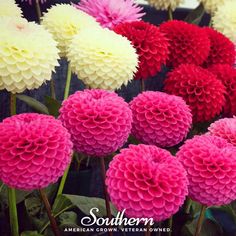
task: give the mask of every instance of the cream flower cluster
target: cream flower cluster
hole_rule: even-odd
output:
[[[58,47],[60,50],[60,56],[65,57],[66,55],[67,47],[71,40],[74,35],[78,34],[81,29],[89,27],[99,27],[99,25],[94,18],[83,12],[68,4],[57,4],[48,10],[44,15],[42,19],[42,23],[49,32],[53,34],[54,39],[58,42]]]
[[[202,3],[204,7],[206,12],[210,14],[214,14],[214,12],[226,1],[224,0],[197,0]]]
[[[4,16],[13,17],[20,17],[22,16],[22,12],[20,8],[17,5],[14,0],[1,0],[0,3],[0,17]]]
[[[132,81],[134,75],[137,70],[138,62],[138,56],[130,41],[110,30],[101,28],[100,29],[96,28],[93,29],[89,28],[83,30],[73,38],[69,47],[68,58],[71,62],[72,69],[86,85],[92,88],[97,88],[111,90],[119,89],[123,84],[126,85],[131,79]]]
[[[0,89],[6,89],[13,93],[20,93],[27,89],[32,89],[40,87],[44,82],[51,79],[52,72],[58,64],[58,50],[56,46],[57,44],[52,37],[43,27],[32,22],[28,22],[22,18],[16,18],[2,17],[0,20]]]
[[[163,10],[167,10],[167,9],[171,8],[171,10],[175,10],[180,4],[184,2],[183,0],[146,0],[149,4],[157,9]]]
[[[219,7],[217,11],[215,13],[212,19],[213,23],[213,27],[217,30],[222,33],[234,42],[236,41],[236,1],[234,0],[226,0],[224,4]]]

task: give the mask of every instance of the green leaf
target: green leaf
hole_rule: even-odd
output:
[[[49,114],[48,108],[42,103],[31,97],[26,95],[16,95],[16,97],[20,100],[24,102],[29,106],[36,111],[40,113],[47,114]]]
[[[40,234],[36,231],[25,231],[23,232],[22,232],[20,236],[42,236],[44,235]]]
[[[53,97],[45,96],[45,104],[49,112],[49,114],[55,116],[53,117],[58,117],[59,115],[59,110],[61,106],[61,103],[55,99],[51,98]]]
[[[36,197],[30,197],[25,200],[25,206],[27,211],[29,215],[29,216],[33,217],[38,215],[40,213],[41,209],[42,203],[40,199]]]
[[[65,212],[60,215],[59,218],[60,227],[64,228],[65,227],[78,227],[77,222],[78,218],[77,220],[77,214],[75,212],[71,211],[67,212]]]
[[[221,211],[226,213],[232,218],[235,223],[236,223],[236,213],[232,205],[234,203],[231,203],[231,205],[227,205],[216,207],[217,206],[213,207],[210,207],[209,210],[214,210]]]
[[[200,4],[197,8],[190,12],[185,19],[186,22],[194,24],[199,25],[199,23],[200,23],[205,12],[203,4]]]

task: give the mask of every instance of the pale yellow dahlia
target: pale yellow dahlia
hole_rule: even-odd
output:
[[[31,90],[39,87],[46,81],[50,80],[52,72],[58,64],[58,50],[56,46],[58,44],[54,40],[49,32],[48,32],[41,26],[32,22],[28,22],[22,18],[16,18],[2,17],[0,20],[0,90],[5,89],[13,93],[20,93],[27,89]]]
[[[21,10],[17,5],[14,0],[0,0],[0,17],[4,16],[13,17],[20,17],[22,16],[22,12]]]
[[[52,33],[54,38],[58,42],[58,46],[60,50],[60,56],[65,58],[66,54],[67,48],[70,43],[70,41],[74,35],[78,34],[81,29],[89,27],[99,27],[99,25],[93,17],[82,11],[77,9],[73,6],[68,4],[57,4],[48,10],[44,15],[42,19],[42,25]]]
[[[167,9],[171,8],[171,10],[175,10],[180,4],[184,2],[184,0],[146,0],[149,4],[157,9],[163,10],[167,10]]]
[[[131,79],[132,81],[134,75],[137,70],[138,62],[138,56],[134,48],[129,40],[122,36],[117,34],[114,32],[107,29],[101,29],[95,28],[93,29],[85,29],[73,38],[69,47],[68,58],[71,62],[72,69],[86,85],[92,88],[97,88],[111,90],[119,89],[123,84],[126,85]]]
[[[235,42],[236,38],[236,1],[234,0],[226,0],[224,4],[219,7],[212,18],[213,23],[213,27],[217,30],[222,33],[234,42]]]
[[[224,0],[198,0],[199,2],[203,4],[205,11],[210,14],[213,15],[216,10],[226,1]]]

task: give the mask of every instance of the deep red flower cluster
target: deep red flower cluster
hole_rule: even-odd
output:
[[[167,38],[160,31],[158,27],[146,22],[142,21],[137,21],[133,22],[121,23],[114,28],[115,32],[124,36],[128,38],[136,49],[139,56],[139,69],[136,74],[135,79],[146,79],[157,74],[161,70],[161,66],[166,64],[167,58],[168,60],[169,48],[168,50],[169,44]]]

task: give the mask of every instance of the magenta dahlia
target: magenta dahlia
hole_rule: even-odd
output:
[[[132,133],[137,139],[143,143],[148,144],[156,145],[160,147],[168,147],[173,146],[181,142],[186,136],[191,126],[192,122],[192,116],[190,110],[188,106],[182,98],[177,96],[171,95],[165,93],[148,91],[149,92],[144,92],[133,99],[130,103],[130,105],[133,115]]]
[[[183,21],[174,20],[172,21],[168,21],[161,24],[160,27],[161,32],[165,34],[165,35],[169,40],[170,46],[169,51],[170,49],[169,64],[174,67],[175,67],[181,64],[192,64],[201,65],[205,61],[208,56],[210,49],[210,41],[206,32],[201,28],[197,26]]]
[[[75,7],[83,11],[92,16],[104,27],[110,28],[111,29],[119,23],[137,21],[135,20],[140,20],[143,15],[146,13],[142,13],[143,8],[139,6],[132,0],[81,0],[78,5],[75,5]]]
[[[219,137],[208,135],[204,135],[202,136],[195,136],[193,139],[189,140],[182,146],[177,154],[177,158],[183,165],[187,171],[189,182],[189,196],[194,200],[208,206],[227,204],[236,199],[236,148],[225,140]]]
[[[119,211],[126,210],[125,213],[128,217],[143,218],[152,218],[156,221],[161,221],[170,217],[178,211],[180,206],[184,203],[185,198],[188,193],[188,181],[186,175],[186,171],[176,158],[172,156],[169,152],[155,146],[141,144],[139,145],[130,145],[129,148],[123,149],[120,154],[116,155],[110,163],[107,173],[106,183],[108,188],[108,192],[112,201]]]
[[[1,132],[0,139],[0,179],[7,185],[14,188],[26,190],[32,190],[46,187],[50,184],[56,182],[60,176],[62,176],[69,163],[70,163],[72,151],[72,144],[70,140],[70,135],[60,121],[51,116],[32,113],[25,113],[7,118],[0,123],[0,128]]]
[[[209,130],[211,135],[217,136],[223,138],[235,146],[236,146],[236,117],[232,117],[234,118],[226,118],[216,121],[210,125]]]
[[[127,103],[120,97],[116,93],[103,90],[93,89],[91,90],[86,90],[77,92],[64,101],[60,110],[60,119],[71,134],[75,150],[90,156],[94,156],[103,157],[108,155],[120,148],[121,148],[126,141],[131,131],[132,113]]]
[[[224,64],[228,64],[233,67],[235,60],[235,48],[233,42],[232,42],[225,36],[221,33],[213,29],[213,28],[206,27],[202,29],[204,30],[207,34],[210,40],[210,50],[209,55],[204,64],[207,68],[208,67],[215,64],[219,64],[223,63]]]
[[[181,96],[190,107],[192,112],[193,118],[193,123],[209,121],[215,117],[215,116],[220,114],[225,103],[225,96],[226,90],[224,86],[221,81],[217,80],[216,76],[207,70],[195,65],[183,64],[178,67],[168,74],[168,78],[165,80],[164,91],[170,94]]]
[[[166,64],[168,58],[169,52],[169,44],[167,38],[160,31],[158,27],[149,23],[142,21],[136,21],[134,22],[125,23],[117,25],[114,29],[115,32],[127,38],[131,41],[133,45],[136,49],[139,56],[139,68],[136,74],[135,79],[146,79],[157,74],[157,73],[161,71],[161,66]]]
[[[217,79],[218,79],[223,83],[226,88],[226,95],[225,93],[226,102],[224,106],[224,114],[228,116],[236,115],[236,69],[231,66],[227,64],[216,64],[207,69],[216,75]]]

